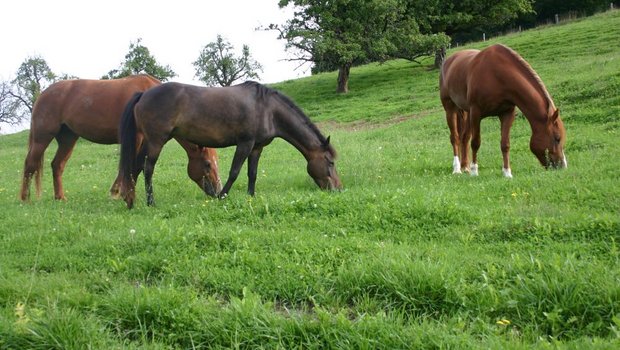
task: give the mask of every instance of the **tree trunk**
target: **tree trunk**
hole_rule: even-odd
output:
[[[444,47],[442,47],[435,52],[435,57],[434,68],[438,69],[441,68],[446,56],[446,48]]]
[[[337,93],[347,93],[348,91],[348,83],[351,65],[351,64],[348,63],[343,65],[339,68]]]

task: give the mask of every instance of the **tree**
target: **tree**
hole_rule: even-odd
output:
[[[479,39],[481,33],[499,30],[522,15],[533,12],[532,4],[535,0],[498,0],[490,2],[486,0],[428,0],[422,3],[418,2],[414,12],[425,15],[418,15],[421,32],[428,34],[439,32],[444,32],[454,40],[458,38],[465,40]],[[435,66],[439,68],[445,56],[445,47],[436,52]]]
[[[426,0],[433,3],[427,16],[420,17],[420,24],[423,32],[434,32],[441,31],[452,37],[459,35],[466,35],[472,32],[486,32],[498,30],[516,19],[521,15],[533,12],[533,6],[534,0],[498,0],[490,2],[486,0]]]
[[[137,74],[146,73],[162,81],[165,81],[177,75],[168,65],[164,66],[158,64],[155,58],[151,54],[148,48],[141,44],[142,39],[140,38],[135,42],[130,43],[129,51],[125,57],[125,60],[118,69],[113,69],[101,78],[104,79],[115,79]]]
[[[42,91],[58,79],[66,76],[58,77],[50,68],[45,60],[39,56],[32,56],[25,59],[20,66],[16,73],[16,77],[11,82],[6,81],[0,82],[0,122],[5,122],[11,124],[17,124],[26,119],[31,115],[34,104]]]
[[[217,35],[216,41],[208,44],[203,48],[197,60],[193,62],[196,72],[195,76],[209,86],[217,85],[222,86],[229,86],[242,79],[259,79],[258,71],[262,71],[262,66],[251,57],[250,51],[248,45],[243,45],[242,53],[240,57],[235,57],[233,53],[234,48],[227,40],[223,39],[221,35]]]
[[[12,81],[14,89],[11,93],[14,98],[20,101],[23,106],[31,113],[34,105],[42,90],[57,80],[57,76],[50,68],[45,60],[37,55],[33,57],[28,57],[19,67],[16,78]]]
[[[268,28],[279,31],[279,38],[287,41],[287,49],[294,50],[295,60],[314,63],[313,72],[338,69],[338,92],[344,93],[348,92],[348,83],[351,66],[395,58],[414,60],[419,57],[432,54],[439,48],[448,44],[449,38],[442,34],[422,34],[420,30],[414,7],[420,1],[404,0],[280,0],[279,6],[296,5],[294,17],[282,26],[271,24]]]
[[[533,26],[538,22],[540,22],[554,18],[555,14],[564,14],[568,12],[576,12],[580,14],[591,15],[598,11],[602,11],[608,9],[613,1],[607,0],[536,0],[533,5],[534,11],[526,14],[519,19],[518,23],[527,26],[525,27]]]
[[[11,86],[8,82],[2,81],[0,84],[0,123],[5,123],[14,125],[19,123],[24,119],[24,115],[18,112],[20,107],[19,101],[14,98],[12,93]]]

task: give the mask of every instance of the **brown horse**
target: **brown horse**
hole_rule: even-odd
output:
[[[308,162],[307,171],[321,189],[338,189],[343,188],[333,163],[337,154],[329,141],[300,109],[289,98],[274,90],[254,82],[248,82],[231,87],[208,88],[176,83],[166,83],[134,96],[127,106],[121,122],[121,159],[120,170],[123,177],[121,195],[131,209],[135,198],[135,171],[136,167],[134,146],[137,132],[142,132],[147,153],[144,172],[148,206],[153,204],[152,174],[163,145],[172,137],[181,137],[199,145],[218,148],[236,145],[229,177],[220,194],[221,198],[225,197],[238,176],[243,163],[248,158],[248,194],[254,195],[258,163],[263,147],[267,145],[276,137],[280,137],[290,143],[302,153]]]
[[[532,132],[529,147],[544,167],[565,168],[567,163],[563,150],[565,139],[565,131],[559,112],[540,78],[526,61],[513,50],[503,45],[494,45],[482,50],[463,50],[449,57],[442,66],[439,85],[441,101],[446,112],[447,121],[450,131],[454,157],[453,172],[470,171],[473,176],[478,174],[477,152],[481,144],[480,131],[481,119],[487,116],[498,115],[501,123],[501,148],[503,156],[503,174],[507,177],[512,177],[509,160],[509,132],[515,117],[515,105],[522,111],[530,124]],[[468,145],[471,139],[472,163],[470,169],[468,158]]]
[[[33,109],[29,139],[29,149],[25,161],[22,186],[20,196],[22,201],[28,200],[31,178],[35,176],[37,196],[40,197],[43,154],[54,137],[59,145],[52,164],[55,199],[65,199],[61,178],[66,164],[79,137],[101,144],[110,144],[119,143],[119,123],[123,109],[133,94],[161,84],[160,81],[148,75],[137,75],[115,80],[65,80],[53,84],[44,91],[37,100]],[[208,194],[214,197],[221,188],[217,164],[217,155],[215,150],[199,147],[184,140],[177,139],[188,154],[188,175]],[[121,178],[119,174],[109,192],[114,196],[118,196]],[[138,144],[142,137],[137,140]]]

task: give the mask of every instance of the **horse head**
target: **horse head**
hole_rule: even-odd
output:
[[[222,185],[219,174],[218,159],[216,150],[208,147],[200,147],[200,157],[190,159],[187,170],[190,178],[208,195],[212,197],[216,197],[222,189]]]
[[[334,161],[336,156],[334,149],[330,144],[330,138],[328,137],[325,142],[321,145],[320,150],[314,153],[313,156],[308,159],[307,169],[308,173],[319,187],[324,190],[338,190],[342,189],[342,183],[340,180],[336,170]]]
[[[530,148],[543,166],[556,169],[567,167],[567,161],[563,149],[566,138],[565,128],[559,114],[559,110],[556,109],[550,118],[549,117],[544,128],[539,128],[533,132],[530,142]]]

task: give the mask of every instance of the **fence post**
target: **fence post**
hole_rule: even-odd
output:
[[[559,15],[557,14],[555,14],[555,24],[558,24],[559,22]]]
[[[483,42],[487,41],[486,40],[486,33],[483,33]]]

